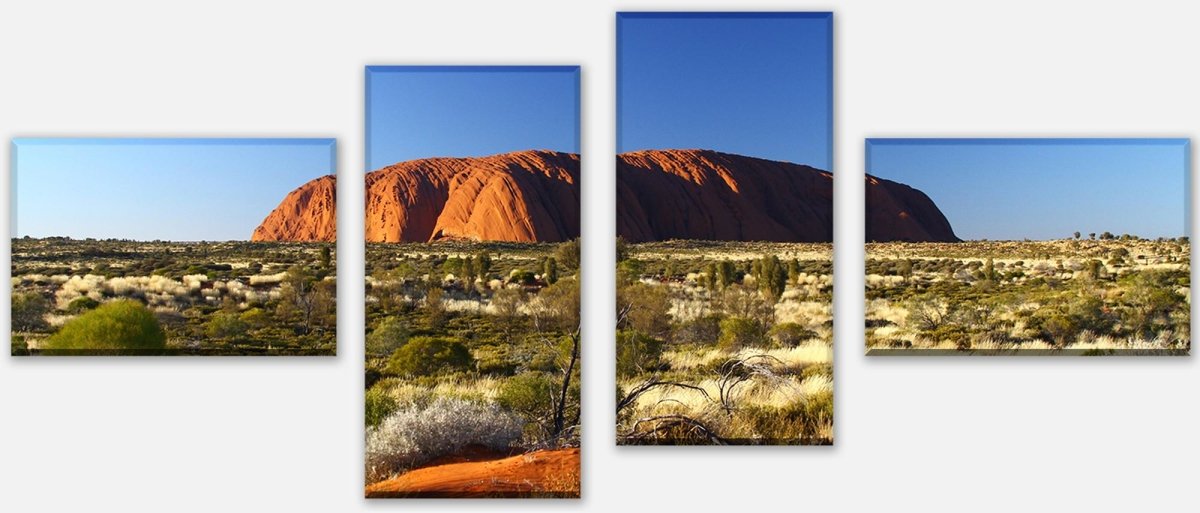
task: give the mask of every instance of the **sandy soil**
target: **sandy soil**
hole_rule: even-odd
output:
[[[417,469],[394,478],[367,486],[365,491],[367,498],[403,497],[579,497],[580,479],[580,448],[538,451],[506,457],[481,451],[470,451],[434,465]]]

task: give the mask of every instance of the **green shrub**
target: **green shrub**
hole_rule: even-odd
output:
[[[740,317],[732,317],[721,320],[720,324],[721,334],[717,344],[720,348],[728,350],[739,350],[745,347],[759,345],[763,342],[764,336],[763,326],[759,321]]]
[[[72,314],[80,314],[97,308],[100,304],[100,302],[88,296],[81,296],[71,301],[68,305],[66,311]]]
[[[239,317],[242,322],[246,323],[250,329],[260,329],[270,324],[270,317],[262,308],[252,308],[241,313]]]
[[[48,338],[43,346],[43,353],[158,354],[163,352],[166,342],[165,334],[152,312],[139,302],[130,300],[119,300],[106,303],[66,323],[59,332]]]
[[[662,365],[661,358],[663,351],[663,342],[634,330],[619,330],[617,334],[617,372],[620,377],[631,377],[646,372],[659,369]]]
[[[42,294],[34,292],[22,293],[13,292],[11,296],[11,326],[14,331],[38,331],[48,327],[43,317],[50,311],[50,303]]]
[[[632,329],[651,336],[658,337],[666,335],[671,327],[671,319],[669,315],[670,299],[665,286],[649,285],[642,283],[634,283],[629,285],[618,287],[617,294],[618,321],[620,329]]]
[[[686,321],[682,325],[675,327],[672,337],[674,342],[688,344],[715,345],[720,337],[720,323],[721,317],[717,315],[707,315]]]
[[[385,370],[390,374],[406,376],[424,376],[469,369],[473,361],[469,349],[460,342],[446,338],[421,336],[411,339],[392,354]]]
[[[211,318],[206,324],[206,332],[208,336],[212,338],[225,339],[236,338],[245,335],[249,328],[249,326],[239,315],[230,313],[218,313]]]
[[[399,405],[395,398],[379,387],[373,387],[368,389],[365,395],[365,422],[367,427],[375,427],[385,418],[398,409]]]
[[[554,381],[544,374],[539,372],[530,372],[521,374],[505,380],[496,397],[496,402],[504,407],[528,417],[538,417],[546,415],[551,409],[551,398],[555,396],[556,389]]]
[[[398,317],[387,317],[367,336],[366,347],[367,355],[381,356],[393,353],[407,342],[410,334],[407,326],[403,319]]]
[[[554,412],[554,404],[558,397],[559,383],[548,375],[540,372],[527,372],[507,379],[501,387],[496,398],[496,403],[500,406],[516,413],[526,420],[524,431],[527,439],[544,440],[551,431]]]

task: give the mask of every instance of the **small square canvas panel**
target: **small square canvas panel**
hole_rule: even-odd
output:
[[[366,279],[365,495],[370,498],[451,497],[537,497],[576,498],[580,497],[580,249],[579,68],[558,66],[398,66],[367,68]]]
[[[1184,355],[1190,352],[1190,142],[1186,139],[869,139],[866,144],[866,352],[870,355]]]
[[[26,138],[13,140],[12,281],[12,355],[332,355],[336,354],[335,142],[331,139],[157,139]]]
[[[832,173],[832,15],[828,13],[725,13],[618,13],[617,18],[618,72],[617,239],[616,440],[619,445],[823,445],[833,443],[832,305],[833,178]]]

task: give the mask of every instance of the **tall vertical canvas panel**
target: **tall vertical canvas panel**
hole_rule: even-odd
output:
[[[22,138],[13,140],[12,291],[12,355],[334,355],[336,351],[336,275],[335,142],[331,139]]]
[[[366,324],[365,400],[367,497],[578,497],[580,485],[580,248],[579,67],[368,67],[367,71],[366,276]]]
[[[618,13],[617,18],[617,247],[616,442],[623,445],[819,445],[833,442],[832,303],[833,180],[832,168],[832,14],[775,12],[767,13]]]
[[[867,141],[866,226],[866,352],[871,355],[1183,355],[1190,352],[1190,246],[1189,235],[1190,142],[1185,139],[871,139]]]

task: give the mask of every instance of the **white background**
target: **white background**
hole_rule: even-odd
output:
[[[520,1],[516,0],[335,2],[212,0],[206,2],[9,0],[0,5],[0,136],[337,136],[341,174],[339,354],[336,358],[18,359],[0,356],[0,511],[327,511],[460,509],[630,511],[865,511],[1196,510],[1200,378],[1194,358],[1096,359],[971,358],[890,359],[862,356],[862,138],[876,136],[1083,135],[1196,137],[1200,119],[1200,3],[1177,1],[920,1],[756,2]],[[834,10],[836,38],[836,195],[837,201],[836,446],[831,448],[615,448],[613,442],[613,293],[614,11],[621,10]],[[363,65],[408,64],[582,64],[585,273],[585,376],[584,499],[580,501],[365,501],[362,497],[362,271]]]

